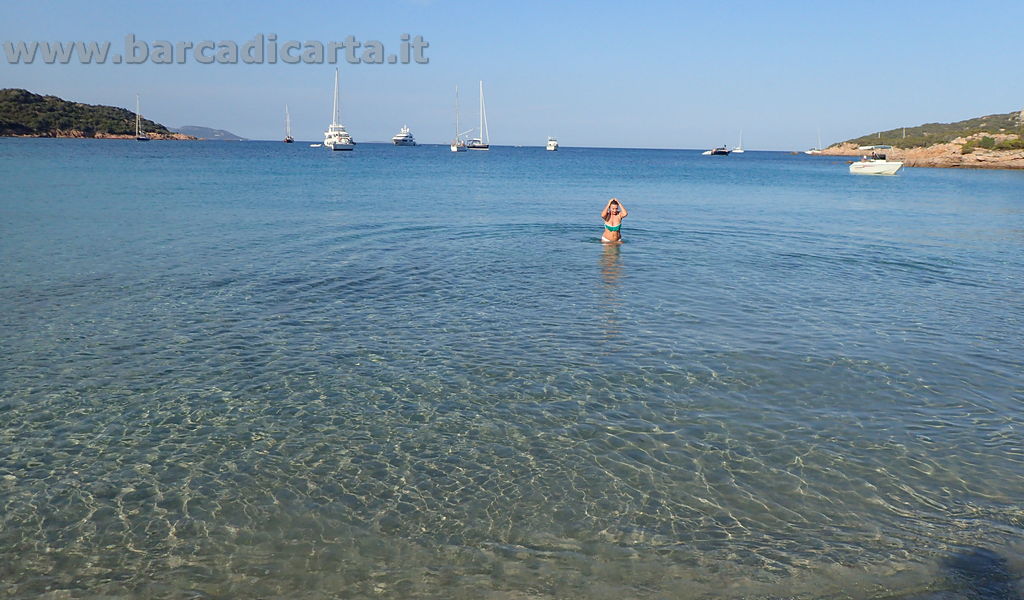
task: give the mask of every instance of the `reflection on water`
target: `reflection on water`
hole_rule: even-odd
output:
[[[605,341],[616,341],[621,339],[622,327],[619,313],[622,307],[620,280],[622,276],[621,253],[622,244],[614,243],[603,243],[600,263],[601,277],[601,290],[602,324]]]
[[[603,281],[606,287],[617,287],[622,268],[620,259],[622,244],[608,243],[603,245],[603,251],[601,257],[601,271]]]

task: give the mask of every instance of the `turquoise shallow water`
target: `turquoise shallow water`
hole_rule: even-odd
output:
[[[772,152],[707,158],[693,151],[509,148],[455,155],[438,146],[407,148],[364,144],[351,154],[277,143],[187,143],[0,139],[0,530],[0,597],[13,597],[580,598],[1018,598],[1024,572],[1024,338],[1024,173],[909,169],[892,178],[850,176],[843,160]],[[622,246],[602,246],[598,213],[611,194],[629,207]]]

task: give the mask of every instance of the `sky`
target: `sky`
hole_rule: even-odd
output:
[[[177,0],[170,2],[56,1],[5,1],[0,20],[0,41],[111,41],[112,52],[121,51],[128,33],[143,41],[235,41],[240,45],[259,34],[276,34],[279,40],[380,40],[388,54],[396,52],[402,34],[424,37],[428,64],[340,64],[342,120],[357,141],[385,141],[407,123],[420,143],[449,143],[454,129],[454,88],[460,86],[463,124],[477,122],[477,81],[484,81],[491,143],[499,145],[542,145],[553,135],[565,146],[703,149],[742,142],[747,149],[800,150],[816,146],[819,131],[824,145],[881,130],[1024,109],[1024,49],[1021,44],[1024,4],[1021,0],[858,2],[742,1],[699,3],[679,0],[626,3],[617,1],[341,0],[303,3]],[[92,104],[108,104],[132,109],[139,93],[144,116],[171,127],[195,125],[224,129],[250,139],[281,139],[287,104],[297,140],[320,141],[331,118],[335,64],[105,64],[11,64],[0,58],[0,85]]]

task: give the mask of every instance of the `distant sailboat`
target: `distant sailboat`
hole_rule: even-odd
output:
[[[820,128],[818,128],[817,133],[817,145],[816,147],[806,151],[804,153],[809,155],[820,154],[822,150],[821,149],[821,145]]]
[[[136,126],[135,139],[138,141],[150,141],[150,138],[143,131],[141,126],[141,122],[140,103],[139,95],[137,93],[136,98]]]
[[[353,150],[355,143],[351,136],[340,122],[340,116],[338,99],[339,89],[338,71],[336,68],[335,78],[333,111],[332,122],[325,134],[323,145],[335,151],[349,151]]]
[[[456,84],[455,91],[455,136],[450,145],[450,150],[453,152],[463,152],[466,150],[466,146],[462,136],[465,132],[460,132],[459,89]]]
[[[744,153],[745,151],[743,147],[743,139],[742,130],[740,130],[739,145],[734,148],[731,152],[734,153]]]
[[[487,124],[482,81],[480,81],[480,97],[479,101],[480,105],[480,124],[478,132],[479,136],[468,141],[467,146],[470,150],[489,150],[489,134]]]
[[[293,143],[294,139],[291,133],[290,117],[287,105],[286,104],[285,111],[286,115],[285,124],[285,136],[283,141],[286,143]]]

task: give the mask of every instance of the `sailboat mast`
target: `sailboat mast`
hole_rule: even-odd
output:
[[[288,106],[286,104],[286,129],[285,134],[286,132],[286,137],[291,137],[290,120],[290,115],[288,110]]]
[[[137,93],[136,98],[137,103],[136,110],[136,137],[139,137],[140,133],[140,103],[139,96]]]
[[[455,87],[455,110],[456,114],[455,125],[455,138],[457,139],[459,135],[460,131],[459,112],[459,89],[457,84]]]
[[[332,121],[332,125],[337,125],[339,121],[339,107],[338,103],[339,87],[339,78],[338,69],[336,69],[335,78],[334,100],[333,109]]]
[[[489,133],[487,124],[485,104],[483,90],[482,79],[480,82],[480,101],[481,123],[481,131],[484,143],[489,145]]]
[[[490,142],[486,133],[486,118],[484,117],[483,98],[483,82],[481,79],[480,84],[480,141],[490,144]]]

